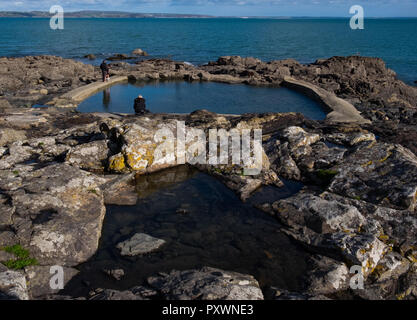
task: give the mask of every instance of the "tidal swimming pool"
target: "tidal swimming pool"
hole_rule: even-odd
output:
[[[141,177],[137,182],[138,201],[135,206],[108,206],[98,251],[94,257],[78,267],[81,273],[68,283],[63,293],[75,296],[84,296],[93,288],[108,288],[122,290],[145,284],[147,277],[163,272],[174,270],[187,270],[206,266],[253,275],[259,282],[262,288],[273,286],[290,290],[299,290],[302,285],[301,277],[306,269],[306,260],[309,255],[280,231],[280,225],[276,219],[255,208],[254,205],[291,196],[303,187],[300,183],[286,181],[285,187],[281,188],[269,187],[262,189],[244,204],[233,192],[216,179],[186,166],[182,166]],[[165,244],[155,252],[135,257],[122,257],[116,247],[118,243],[130,238],[137,233],[144,233],[165,240]],[[125,270],[125,275],[119,282],[108,276],[102,270],[121,269]]]
[[[147,103],[147,109],[154,113],[189,113],[201,109],[206,109],[213,112],[224,114],[262,113],[267,112],[298,112],[304,114],[308,119],[321,120],[325,118],[326,114],[321,105],[297,92],[284,88],[259,87],[244,85],[236,85],[207,82],[147,82],[145,83],[129,83],[119,84],[103,90],[83,101],[77,109],[81,112],[100,112],[133,113],[133,101],[139,94],[143,95]]]

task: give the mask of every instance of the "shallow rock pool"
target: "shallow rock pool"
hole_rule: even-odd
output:
[[[279,230],[280,225],[276,220],[253,206],[272,199],[285,198],[299,191],[303,185],[287,182],[285,187],[279,189],[274,187],[262,189],[245,203],[215,178],[183,166],[145,177],[138,184],[138,200],[135,206],[108,206],[98,253],[89,261],[78,267],[81,272],[67,284],[64,294],[75,296],[86,296],[91,289],[102,288],[124,290],[140,285],[146,284],[147,277],[172,270],[187,270],[206,266],[253,275],[259,282],[261,287],[276,286],[283,289],[296,290],[302,286],[301,277],[306,269],[307,254]],[[131,238],[135,233],[143,233],[167,241],[157,251],[140,256],[131,257],[121,256],[116,244]],[[119,282],[105,273],[106,270],[123,269],[126,274]]]

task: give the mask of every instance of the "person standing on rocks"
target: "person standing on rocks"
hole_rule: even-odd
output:
[[[146,100],[142,97],[144,96],[140,95],[134,100],[134,109],[136,114],[141,115],[148,113],[150,112],[146,109]]]
[[[106,60],[103,60],[103,61],[100,66],[100,68],[102,72],[102,81],[105,82],[107,77],[109,74],[109,66],[106,62]]]

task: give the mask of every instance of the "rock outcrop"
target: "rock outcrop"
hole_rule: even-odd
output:
[[[251,276],[241,274],[233,272],[229,272],[218,269],[205,267],[199,270],[193,270],[180,272],[176,271],[171,272],[170,274],[152,277],[148,279],[150,286],[162,294],[168,300],[193,300],[197,299],[204,300],[263,300],[263,295],[256,280]]]
[[[305,275],[303,291],[292,292],[282,288],[261,288],[254,277],[205,267],[201,270],[177,271],[152,277],[146,283],[125,291],[102,289],[85,298],[110,300],[121,299],[258,299],[274,299],[341,299],[345,297],[368,299],[416,299],[417,225],[417,172],[416,89],[401,82],[379,59],[358,57],[335,57],[304,66],[292,60],[264,62],[253,58],[225,57],[200,67],[163,59],[147,59],[132,65],[120,62],[112,66],[112,74],[129,80],[173,79],[280,86],[288,77],[308,83],[355,107],[368,122],[311,121],[298,114],[248,114],[240,116],[219,115],[202,109],[187,115],[150,115],[82,114],[73,111],[76,104],[72,94],[86,94],[84,85],[90,83],[90,89],[100,84],[98,69],[81,63],[56,57],[0,58],[0,247],[25,248],[33,259],[18,270],[11,270],[14,254],[3,249],[0,254],[0,297],[5,299],[72,298],[57,296],[58,292],[49,288],[49,269],[55,265],[63,265],[67,283],[77,272],[76,267],[90,258],[98,248],[105,211],[105,204],[134,205],[145,186],[154,183],[173,184],[188,178],[186,173],[165,174],[163,170],[175,167],[178,163],[177,153],[169,153],[176,145],[165,144],[165,153],[157,154],[166,141],[178,138],[177,121],[185,122],[183,129],[205,134],[192,151],[209,150],[208,130],[214,128],[241,133],[245,130],[262,129],[262,165],[256,175],[245,175],[245,165],[190,163],[193,167],[216,177],[246,201],[261,186],[282,187],[284,178],[299,181],[306,185],[302,191],[285,199],[270,199],[258,207],[277,218],[278,228],[300,244],[300,248],[310,255],[308,271]],[[351,268],[358,265],[364,278],[364,289],[351,289]],[[160,172],[154,181],[148,181],[147,173]],[[27,108],[36,104],[50,103],[48,108]],[[164,128],[173,133],[172,138],[167,131],[158,137],[157,131]],[[196,141],[190,139],[184,144],[187,149]],[[232,153],[224,154],[229,161]]]

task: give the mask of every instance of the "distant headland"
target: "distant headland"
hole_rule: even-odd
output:
[[[160,13],[134,13],[118,11],[102,11],[86,10],[84,11],[65,12],[65,17],[70,18],[215,18],[215,16],[206,15],[190,14],[182,14]],[[49,11],[32,11],[28,12],[10,11],[0,11],[0,17],[21,18],[48,18],[52,16]]]

